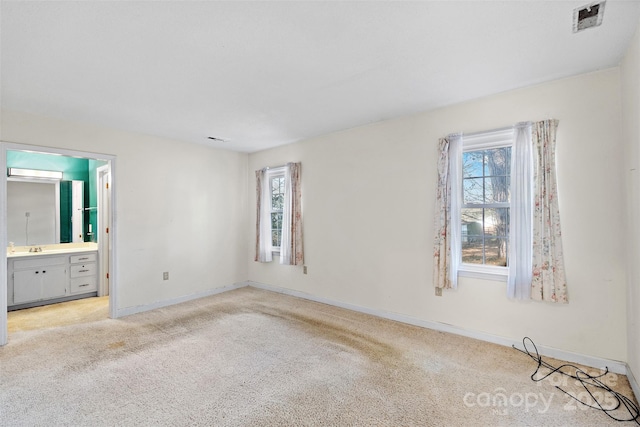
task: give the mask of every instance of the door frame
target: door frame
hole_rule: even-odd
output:
[[[109,258],[111,245],[111,213],[110,211],[112,203],[111,184],[111,170],[108,164],[96,168],[96,182],[98,186],[97,197],[97,230],[92,231],[98,236],[99,258],[99,271],[100,277],[98,283],[98,295],[103,296],[106,287],[106,294],[109,294],[110,273],[107,279],[108,267],[111,261]],[[104,204],[105,198],[107,201],[107,207],[105,208]],[[104,285],[107,280],[107,287]],[[107,187],[103,186],[106,182]]]
[[[116,258],[117,240],[116,193],[116,156],[107,154],[96,153],[42,146],[31,145],[0,141],[0,165],[1,169],[0,178],[0,220],[0,346],[7,344],[8,340],[7,299],[7,209],[6,205],[7,195],[7,151],[24,151],[84,158],[105,161],[110,170],[111,180],[110,233],[109,260],[109,317],[118,318],[117,295],[118,288]]]

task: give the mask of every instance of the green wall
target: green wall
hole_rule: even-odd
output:
[[[87,159],[56,155],[8,150],[7,155],[7,167],[54,171],[61,171],[63,175],[63,181],[79,180],[84,182],[84,208],[97,207],[97,195],[95,173],[96,168],[106,163]],[[97,209],[85,210],[83,235],[85,236],[85,241],[98,241],[92,236],[87,236],[88,226],[90,222],[95,233],[97,229]],[[61,187],[61,219],[70,216],[65,200],[69,197],[64,183]],[[69,242],[63,237],[70,236],[69,222],[61,220],[61,227],[60,234],[62,242]]]

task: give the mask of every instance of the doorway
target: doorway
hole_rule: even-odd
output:
[[[115,242],[115,194],[112,183],[115,177],[115,156],[102,154],[20,144],[4,142],[0,141],[0,165],[7,171],[7,158],[9,152],[31,153],[38,155],[45,155],[62,156],[70,158],[87,160],[96,166],[92,180],[96,186],[95,199],[95,204],[86,208],[87,225],[84,229],[87,239],[98,242],[98,258],[99,270],[98,295],[108,295],[109,306],[108,314],[112,319],[117,317],[116,297],[117,291],[114,260],[116,247]],[[7,314],[7,257],[8,235],[7,206],[7,173],[2,173],[0,179],[0,205],[2,209],[0,213],[0,346],[8,343]]]

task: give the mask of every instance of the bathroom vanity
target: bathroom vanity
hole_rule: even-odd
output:
[[[98,259],[97,244],[85,243],[84,244],[56,245],[37,247],[25,247],[15,248],[7,254],[8,272],[7,288],[8,298],[8,310],[12,310],[43,305],[87,297],[96,296],[98,288]]]

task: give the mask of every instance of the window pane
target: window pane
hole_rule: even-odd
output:
[[[272,210],[283,210],[284,199],[284,195],[278,194],[272,196]]]
[[[282,227],[282,222],[283,214],[281,213],[272,213],[271,216],[271,221],[272,229],[276,229],[280,230]]]
[[[463,152],[463,178],[476,177],[483,177],[483,151],[472,151],[470,152]]]
[[[468,238],[466,242],[463,238],[462,247],[462,263],[483,264],[483,245],[482,238],[480,235],[479,239]]]
[[[484,234],[488,236],[505,237],[508,235],[509,221],[509,208],[497,208],[493,209],[484,209]]]
[[[278,248],[280,247],[281,237],[281,230],[272,230],[272,246]]]
[[[493,203],[510,202],[510,178],[502,176],[494,176],[485,178],[485,203]]]
[[[465,208],[461,210],[462,218],[462,232],[464,238],[465,235],[470,236],[482,236],[483,232],[483,209],[471,208]]]
[[[494,149],[484,150],[485,165],[484,176],[510,176],[511,158],[511,147],[503,147]]]
[[[283,209],[284,199],[284,177],[276,177],[271,179],[271,196],[272,210],[277,210],[281,211]]]
[[[489,265],[502,266],[507,266],[507,239],[503,238],[486,238],[485,241],[485,264]]]
[[[272,246],[279,247],[280,245],[282,229],[282,223],[283,213],[271,213],[272,242]]]
[[[464,193],[464,203],[484,203],[483,186],[483,178],[467,178],[463,180]]]

